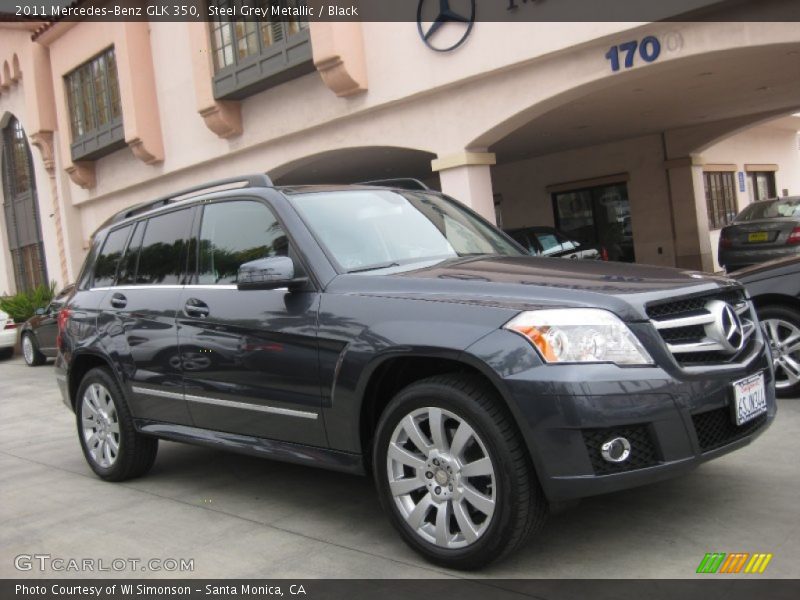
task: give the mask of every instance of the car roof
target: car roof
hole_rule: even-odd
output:
[[[275,189],[287,195],[301,194],[323,192],[360,191],[372,191],[376,190],[400,192],[406,193],[424,191],[438,193],[436,190],[412,190],[405,188],[394,186],[373,185],[365,184],[303,184],[299,185],[275,186]]]
[[[246,191],[251,193],[267,189],[273,189],[287,196],[312,193],[328,192],[381,190],[403,193],[424,192],[441,193],[435,190],[425,189],[414,190],[398,186],[362,184],[307,184],[280,186],[273,186],[268,177],[259,174],[251,176],[236,177],[205,184],[153,200],[140,203],[126,208],[112,215],[95,230],[95,235],[119,224],[134,222],[139,219],[148,218],[169,210],[177,206],[190,206],[194,203],[202,201],[213,195],[235,191]],[[247,185],[220,189],[220,185],[225,185],[232,182],[247,182]]]

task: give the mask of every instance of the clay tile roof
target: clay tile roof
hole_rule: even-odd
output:
[[[32,36],[32,40],[34,41],[47,31],[53,27],[54,25],[62,20],[62,18],[57,18],[52,20],[46,21],[38,28],[34,32]],[[74,0],[64,7],[66,8],[71,8],[80,6],[88,2],[90,0]]]

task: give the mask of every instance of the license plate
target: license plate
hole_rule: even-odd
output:
[[[753,232],[748,234],[748,242],[764,242],[768,241],[768,232],[764,231],[760,232]]]
[[[763,372],[755,375],[733,382],[734,393],[735,423],[739,426],[753,419],[767,411],[767,406]]]

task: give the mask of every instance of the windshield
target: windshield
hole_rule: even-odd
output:
[[[498,231],[486,225],[462,209],[454,202],[435,194],[412,191],[366,190],[319,192],[289,196],[292,202],[316,237],[344,272],[354,272],[401,266],[477,254],[491,254],[521,257],[522,252]]]
[[[785,198],[756,202],[751,204],[738,215],[735,220],[737,222],[786,217],[800,217],[800,198],[796,197],[792,198]]]

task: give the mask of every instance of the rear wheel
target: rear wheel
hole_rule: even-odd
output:
[[[122,481],[143,475],[152,467],[157,454],[158,440],[141,434],[136,431],[126,402],[117,381],[106,368],[96,368],[89,371],[82,380],[78,392],[76,404],[77,429],[83,453],[90,467],[101,478],[110,481]]]
[[[787,306],[777,305],[769,305],[756,309],[767,339],[771,347],[775,372],[775,380],[776,394],[781,397],[794,397],[800,395],[800,311]]]
[[[512,552],[521,545],[543,524],[546,514],[546,503],[531,467],[524,445],[510,417],[500,405],[493,390],[481,381],[469,376],[446,375],[433,377],[413,384],[398,393],[381,416],[374,446],[374,473],[382,505],[404,540],[414,549],[433,562],[450,568],[467,569],[479,568]]]
[[[14,348],[2,348],[4,349],[0,349],[0,360],[4,360],[9,359],[12,357],[14,352]]]
[[[38,349],[33,333],[25,333],[22,337],[21,344],[23,356],[25,361],[28,366],[40,366],[46,362],[46,358]]]

